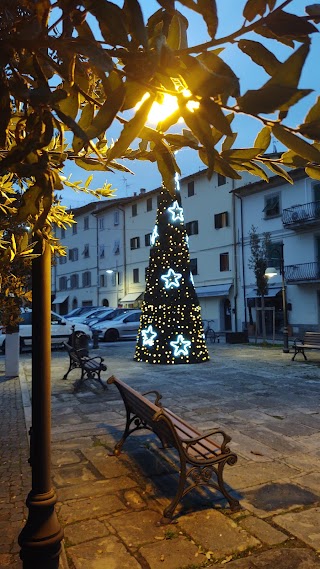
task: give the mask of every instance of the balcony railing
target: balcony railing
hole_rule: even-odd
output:
[[[284,226],[293,226],[320,221],[320,201],[316,201],[308,203],[291,207],[283,210],[282,217],[282,221]]]
[[[284,268],[284,273],[285,279],[287,283],[301,282],[305,282],[320,281],[320,263],[316,262],[307,263],[292,265],[286,265]]]

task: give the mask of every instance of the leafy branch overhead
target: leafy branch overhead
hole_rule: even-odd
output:
[[[20,225],[28,224],[30,237],[37,234],[49,239],[51,223],[63,223],[63,215],[53,196],[71,182],[63,178],[63,169],[67,160],[72,160],[84,170],[112,172],[118,170],[129,172],[128,161],[147,160],[156,163],[168,190],[174,192],[173,176],[179,169],[174,153],[184,147],[192,147],[208,167],[209,178],[214,172],[238,179],[245,170],[267,180],[266,169],[290,180],[286,167],[304,167],[309,176],[320,179],[320,99],[315,100],[302,125],[290,125],[290,108],[312,92],[307,86],[300,86],[300,79],[320,17],[320,4],[312,4],[298,14],[290,13],[291,0],[243,0],[243,20],[240,27],[225,37],[220,36],[219,0],[158,0],[159,9],[146,20],[139,0],[125,0],[118,4],[105,0],[12,0],[3,2],[0,24],[0,176],[12,175],[13,187],[19,188],[12,205],[10,193],[2,193],[0,205],[2,216],[8,215]],[[230,45],[247,57],[254,73],[259,68],[269,77],[262,85],[243,91],[235,56],[232,68],[223,57]],[[257,121],[257,137],[248,148],[236,148],[235,116],[248,115]],[[168,94],[176,98],[176,110],[155,127],[147,126],[151,105]],[[202,45],[189,45],[188,35],[193,25],[197,26],[201,18],[207,35]],[[272,135],[288,149],[280,157],[266,158],[266,154]],[[283,44],[288,54],[281,62],[274,54],[273,44]],[[113,194],[109,183],[92,194],[105,197]],[[74,184],[75,189],[91,192],[89,181],[86,185]]]

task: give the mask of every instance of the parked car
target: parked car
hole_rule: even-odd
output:
[[[84,322],[87,318],[93,314],[98,314],[106,310],[106,307],[100,306],[96,307],[90,307],[90,310],[78,316],[72,317],[73,322],[79,322],[84,323]]]
[[[99,334],[99,340],[109,342],[116,341],[120,339],[135,339],[138,331],[140,322],[141,310],[131,310],[130,312],[122,314],[110,321],[102,322],[92,326],[92,330],[97,330]]]
[[[51,312],[51,342],[53,346],[61,345],[65,341],[70,343],[73,330],[73,325],[75,326],[74,330],[75,332],[80,331],[84,332],[87,336],[89,340],[92,339],[92,333],[89,327],[86,325],[68,320],[53,312]],[[19,324],[20,348],[20,352],[24,346],[25,347],[32,345],[32,310],[21,313],[22,320]],[[5,331],[3,328],[0,332],[0,350],[5,354],[5,346],[6,336]]]
[[[72,310],[68,313],[62,316],[67,319],[72,319],[76,317],[78,317],[90,312],[94,309],[98,309],[100,307],[96,306],[82,306]]]
[[[118,316],[131,310],[133,309],[125,308],[106,308],[104,312],[98,313],[97,315],[95,314],[90,315],[84,322],[84,323],[88,325],[92,328],[97,324],[101,322],[112,320],[116,318]]]

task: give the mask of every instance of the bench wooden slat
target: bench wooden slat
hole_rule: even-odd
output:
[[[180,462],[178,491],[169,506],[165,508],[162,521],[167,524],[172,518],[175,510],[181,498],[193,488],[200,485],[211,486],[219,490],[228,501],[232,510],[236,510],[240,508],[239,502],[232,497],[226,489],[223,479],[223,471],[225,464],[235,464],[237,456],[227,447],[227,443],[232,439],[222,431],[215,430],[213,434],[219,434],[223,440],[221,444],[216,443],[211,434],[205,435],[179,417],[167,408],[162,407],[159,401],[161,395],[157,393],[157,405],[122,381],[113,376],[108,379],[108,384],[114,383],[118,389],[123,400],[127,411],[127,421],[123,436],[114,448],[114,454],[119,455],[126,439],[131,433],[139,429],[147,428],[153,431],[160,439],[164,447],[173,446],[178,450]],[[216,477],[216,482],[212,481],[212,477]]]

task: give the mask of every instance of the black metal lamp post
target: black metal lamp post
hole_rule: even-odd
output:
[[[284,246],[282,242],[280,249],[275,249],[271,251],[271,256],[275,253],[278,255],[280,264],[280,273],[282,281],[282,294],[283,316],[283,353],[289,353],[288,332],[288,315],[287,306],[286,287],[284,269]],[[278,274],[278,271],[273,267],[268,267],[265,272],[265,275],[269,278]]]
[[[38,242],[36,252],[41,254],[32,261],[33,316],[32,333],[32,420],[30,447],[30,462],[32,470],[32,487],[26,501],[29,512],[27,521],[19,536],[19,543],[21,547],[20,556],[23,562],[23,569],[58,569],[63,533],[55,512],[56,495],[51,483],[51,362],[51,258],[50,249],[47,244],[42,252],[42,243]]]

